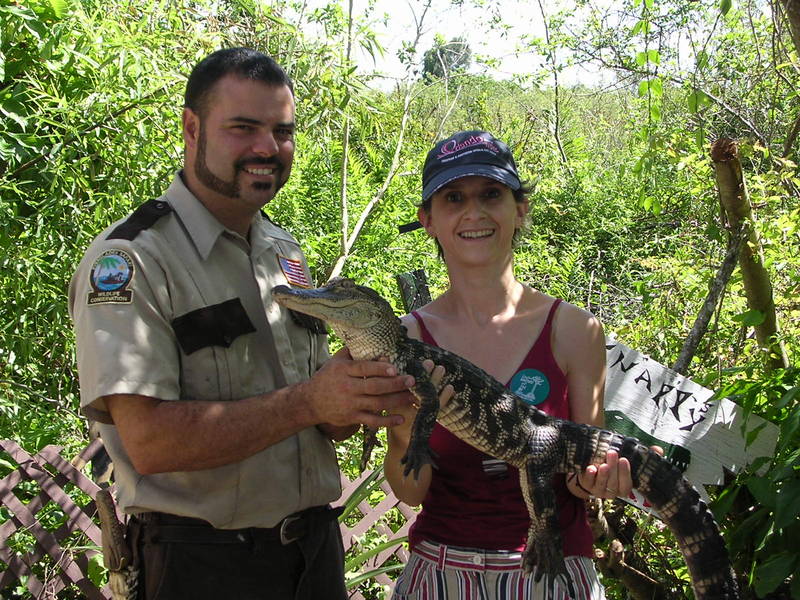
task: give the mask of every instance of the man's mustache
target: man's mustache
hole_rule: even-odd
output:
[[[275,168],[277,170],[283,170],[284,166],[282,162],[275,157],[267,158],[254,157],[250,158],[241,159],[235,163],[235,168],[238,170],[242,170],[246,167],[255,167],[262,166]]]

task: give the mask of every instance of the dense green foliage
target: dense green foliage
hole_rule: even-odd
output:
[[[509,142],[532,189],[530,226],[517,251],[517,272],[524,281],[594,312],[619,339],[669,365],[674,361],[725,252],[726,235],[707,144],[720,136],[737,137],[787,353],[795,365],[800,351],[800,225],[797,124],[800,119],[800,62],[778,4],[747,0],[741,3],[622,0],[605,15],[583,2],[547,17],[550,36],[529,42],[529,50],[548,57],[546,70],[524,73],[509,82],[456,68],[444,80],[417,78],[423,52],[411,33],[402,53],[410,74],[389,93],[368,87],[370,77],[347,62],[348,22],[342,7],[335,3],[316,9],[284,2],[133,0],[124,4],[85,0],[0,0],[0,401],[0,438],[15,438],[30,452],[53,442],[75,450],[86,443],[85,425],[78,415],[78,388],[66,294],[70,274],[92,237],[136,205],[159,194],[181,162],[180,111],[184,77],[198,58],[223,45],[252,45],[277,57],[296,82],[299,132],[293,177],[267,211],[302,240],[317,283],[325,280],[342,252],[342,163],[347,163],[348,233],[366,208],[370,211],[343,265],[343,273],[372,286],[401,306],[393,275],[418,268],[426,269],[434,295],[447,284],[433,246],[420,231],[400,235],[396,227],[415,219],[422,158],[435,140],[457,129],[485,128]],[[792,543],[800,534],[800,378],[796,369],[768,372],[751,330],[758,316],[748,312],[740,275],[735,271],[687,375],[781,427],[775,460],[739,475],[720,491],[714,509],[725,527],[743,584],[751,594],[800,598],[800,554]],[[556,76],[572,61],[604,69],[612,84],[602,86],[558,85]],[[653,567],[663,581],[687,581],[680,557],[651,552]],[[355,24],[349,40],[375,54],[380,51],[365,14]],[[343,469],[354,474],[357,439],[339,447]],[[664,533],[646,526],[641,543],[666,546]],[[349,145],[343,142],[344,121],[349,123]],[[322,42],[304,32],[322,31]]]

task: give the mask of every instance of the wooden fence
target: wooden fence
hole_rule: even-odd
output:
[[[107,600],[111,598],[109,586],[98,587],[89,576],[94,557],[100,552],[101,536],[94,498],[100,486],[83,473],[84,467],[103,447],[99,439],[91,443],[77,456],[69,461],[61,456],[62,447],[48,446],[32,456],[11,440],[0,440],[0,463],[7,462],[11,470],[0,482],[0,598],[22,598],[27,596],[14,594],[13,587],[24,586],[33,599],[55,599],[63,592],[62,597],[80,597],[89,600]],[[393,582],[384,571],[387,563],[403,564],[407,559],[407,553],[402,543],[378,545],[378,551],[371,555],[360,547],[364,535],[373,528],[382,540],[396,541],[406,535],[416,513],[396,499],[384,481],[378,487],[385,496],[374,506],[365,500],[358,503],[341,526],[345,549],[354,554],[370,555],[368,559],[358,567],[359,573],[376,572],[370,579],[379,584],[391,587]],[[370,477],[371,472],[366,472],[352,482],[342,475],[343,502]],[[396,533],[384,521],[383,516],[395,507],[406,522]],[[364,600],[356,585],[349,596],[354,600]]]

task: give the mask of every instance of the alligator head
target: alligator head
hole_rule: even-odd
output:
[[[371,288],[355,284],[352,280],[345,278],[334,278],[323,287],[312,289],[289,288],[283,285],[273,288],[272,293],[274,299],[280,304],[290,309],[324,320],[344,342],[354,359],[371,360],[380,357],[393,357],[403,330],[399,320],[395,315],[390,304]]]

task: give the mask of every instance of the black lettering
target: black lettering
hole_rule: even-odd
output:
[[[680,390],[676,390],[677,399],[674,405],[670,409],[673,414],[675,419],[679,421],[679,413],[680,405],[688,399],[693,397],[693,393]]]
[[[623,362],[624,358],[624,353],[620,352],[619,356],[615,362],[609,367],[612,368],[618,364],[620,365],[621,372],[626,372],[639,363],[637,362],[632,362],[626,367]]]
[[[679,429],[685,431],[691,431],[697,424],[702,423],[705,419],[705,414],[708,410],[708,405],[704,405],[699,409],[692,408],[689,411],[691,423],[684,426]],[[697,415],[697,419],[695,421],[695,415]]]
[[[641,381],[645,381],[648,392],[652,392],[651,384],[652,384],[651,378],[648,369],[644,369],[641,374],[636,377],[634,381],[638,383]]]
[[[652,397],[653,401],[658,405],[660,399],[674,389],[674,386],[666,384],[662,384],[660,390],[657,394]]]

